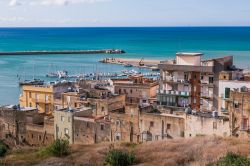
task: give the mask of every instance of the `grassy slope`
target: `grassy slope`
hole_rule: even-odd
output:
[[[154,142],[149,142],[145,144],[135,145],[135,146],[128,144],[116,144],[115,147],[129,150],[134,151],[136,156],[138,165],[166,165],[170,166],[181,165],[188,165],[195,166],[206,165],[213,162],[217,161],[220,157],[225,155],[228,152],[236,152],[246,156],[250,157],[250,139],[221,138],[215,137],[196,137],[198,138],[186,139],[181,139],[164,141]],[[66,157],[62,158],[58,158],[46,156],[37,149],[26,148],[22,150],[11,152],[3,159],[0,159],[7,165],[32,165],[37,164],[41,166],[46,165],[68,165],[66,166],[75,165],[103,165],[104,161],[105,155],[109,150],[110,144],[100,144],[98,145],[74,145],[72,148],[72,154]]]

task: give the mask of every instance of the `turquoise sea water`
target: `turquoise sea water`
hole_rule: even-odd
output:
[[[162,59],[170,59],[174,58],[176,52],[181,51],[203,52],[205,54],[204,58],[212,58],[225,55],[234,55],[235,64],[241,67],[250,67],[250,27],[173,27],[169,28],[0,28],[0,51],[49,50],[86,49],[101,49],[116,48],[125,50],[128,53],[119,55],[112,55],[113,57],[135,58]],[[52,70],[67,70],[72,74],[83,72],[92,72],[96,70],[104,72],[118,72],[124,68],[122,66],[107,64],[101,64],[97,62],[98,60],[111,55],[52,55],[20,56],[0,56],[0,105],[7,104],[13,104],[17,103],[20,92],[19,88],[17,75],[25,77],[27,79],[31,79],[34,74],[38,78],[45,79],[45,75]]]

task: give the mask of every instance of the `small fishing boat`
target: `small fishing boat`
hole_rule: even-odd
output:
[[[129,64],[124,64],[124,67],[133,67],[133,65]]]
[[[28,85],[44,85],[44,81],[39,79],[34,79],[32,80],[27,80],[21,81],[19,82],[19,86]]]

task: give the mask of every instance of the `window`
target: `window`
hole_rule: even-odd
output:
[[[120,121],[118,120],[116,120],[116,126],[120,126]]]
[[[184,79],[187,80],[188,80],[188,73],[184,73]]]
[[[65,128],[64,130],[65,134],[69,135],[69,129]]]
[[[86,122],[86,127],[89,128],[89,122]]]
[[[104,130],[104,124],[101,124],[101,130]]]
[[[154,122],[152,121],[150,121],[150,127],[154,127]]]
[[[29,93],[29,98],[31,98],[32,97],[32,93],[30,91]]]
[[[167,130],[170,130],[171,128],[171,124],[167,124]]]
[[[205,79],[204,78],[203,74],[202,76],[201,74],[201,80]]]
[[[123,90],[126,95],[126,89],[123,89]]]
[[[209,77],[209,83],[212,84],[214,80],[214,78],[213,77]]]
[[[132,88],[130,91],[131,95],[133,92]]]
[[[43,139],[42,138],[40,134],[39,137],[39,141]]]
[[[213,129],[217,129],[217,122],[213,122]]]
[[[239,105],[238,101],[235,101],[234,104],[234,108],[239,109]]]
[[[64,122],[65,120],[64,116],[61,116],[61,122]]]
[[[104,107],[102,107],[101,111],[103,112],[104,111]]]
[[[29,107],[32,107],[32,103],[29,103]]]
[[[45,95],[45,101],[48,102],[49,100],[49,96],[47,95]]]
[[[242,120],[242,124],[241,129],[244,130],[248,130],[248,118],[243,118]]]
[[[225,88],[225,98],[229,98],[230,96],[230,88]]]
[[[131,104],[133,102],[131,98],[130,101]]]

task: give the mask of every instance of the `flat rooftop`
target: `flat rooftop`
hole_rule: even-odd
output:
[[[204,53],[192,52],[177,52],[176,55],[179,56],[202,56],[203,54]]]
[[[15,105],[9,105],[1,107],[3,108],[10,109],[14,109],[18,111],[32,111],[36,110],[36,108],[28,107],[19,107]]]
[[[72,113],[84,111],[92,109],[91,107],[81,107],[79,108],[73,108],[75,109],[70,108],[66,108],[57,110],[57,111],[66,112],[71,112]]]

